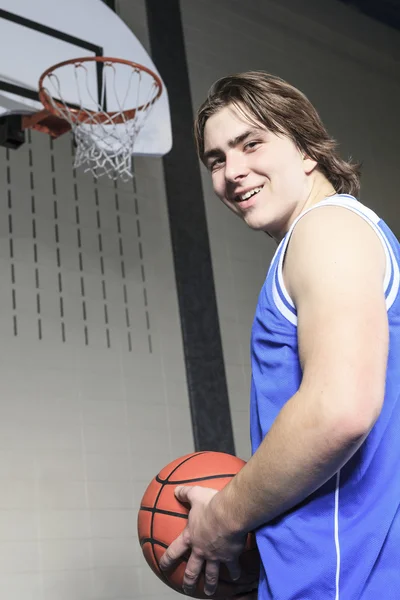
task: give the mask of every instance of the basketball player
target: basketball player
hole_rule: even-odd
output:
[[[264,231],[274,238],[278,246],[259,296],[252,331],[251,435],[253,454],[246,466],[221,492],[197,487],[178,487],[175,492],[178,499],[191,504],[187,529],[166,551],[162,563],[166,569],[180,556],[191,549],[184,584],[189,595],[202,567],[206,570],[206,593],[214,593],[220,564],[225,562],[234,578],[239,576],[238,558],[247,532],[255,530],[262,563],[258,592],[259,599],[290,600],[394,600],[400,597],[400,311],[399,276],[400,246],[390,228],[371,210],[359,202],[359,166],[342,159],[313,106],[301,92],[280,79],[259,71],[224,78],[215,84],[197,116],[195,131],[199,155],[211,174],[214,190],[219,199],[252,229]]]

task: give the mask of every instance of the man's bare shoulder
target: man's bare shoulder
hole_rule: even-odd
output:
[[[342,273],[343,281],[347,280],[350,274],[353,280],[375,272],[377,278],[383,280],[386,267],[386,257],[382,243],[373,227],[363,218],[347,208],[338,206],[323,206],[310,211],[301,218],[294,229],[286,252],[284,272],[285,283],[291,296],[295,299],[298,291],[309,282],[322,283],[328,275],[327,270],[337,275]],[[336,281],[340,286],[340,278]]]

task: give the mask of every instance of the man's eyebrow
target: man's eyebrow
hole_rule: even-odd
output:
[[[228,141],[228,147],[233,148],[244,142],[248,137],[255,135],[259,135],[264,131],[261,129],[254,128],[247,130],[241,134],[232,139]],[[213,148],[204,153],[203,158],[203,162],[207,162],[211,158],[218,156],[222,156],[220,155],[224,153],[220,149],[216,148]]]

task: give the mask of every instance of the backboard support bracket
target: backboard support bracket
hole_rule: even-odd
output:
[[[50,136],[55,139],[67,132],[71,130],[70,124],[64,119],[58,117],[50,112],[46,109],[42,110],[30,115],[22,115],[22,130],[29,129],[34,129],[42,132]]]
[[[18,113],[7,114],[0,116],[0,146],[15,150],[25,143],[26,139],[25,130],[32,129],[39,131],[46,134],[55,139],[71,130],[71,126],[67,121],[52,114],[44,108],[43,110],[30,114],[23,113],[17,114]]]
[[[0,146],[15,150],[25,143],[25,132],[22,127],[22,114],[9,114],[7,115],[0,116]]]

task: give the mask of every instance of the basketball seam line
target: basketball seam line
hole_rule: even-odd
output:
[[[195,482],[200,481],[204,481],[213,479],[230,478],[234,477],[236,474],[229,473],[227,474],[211,475],[197,478],[181,480],[169,480],[169,477],[165,480],[161,480],[157,474],[156,481],[164,485],[175,485]]]
[[[158,507],[152,507],[140,506],[140,510],[146,511],[149,512],[162,514],[170,516],[173,516],[185,519],[189,519],[187,514],[170,511],[157,508]]]
[[[154,538],[150,537],[146,538],[144,538],[140,540],[140,545],[142,546],[146,543],[150,543],[153,545],[158,545],[166,549],[168,548],[168,546],[162,542],[159,541]]]

